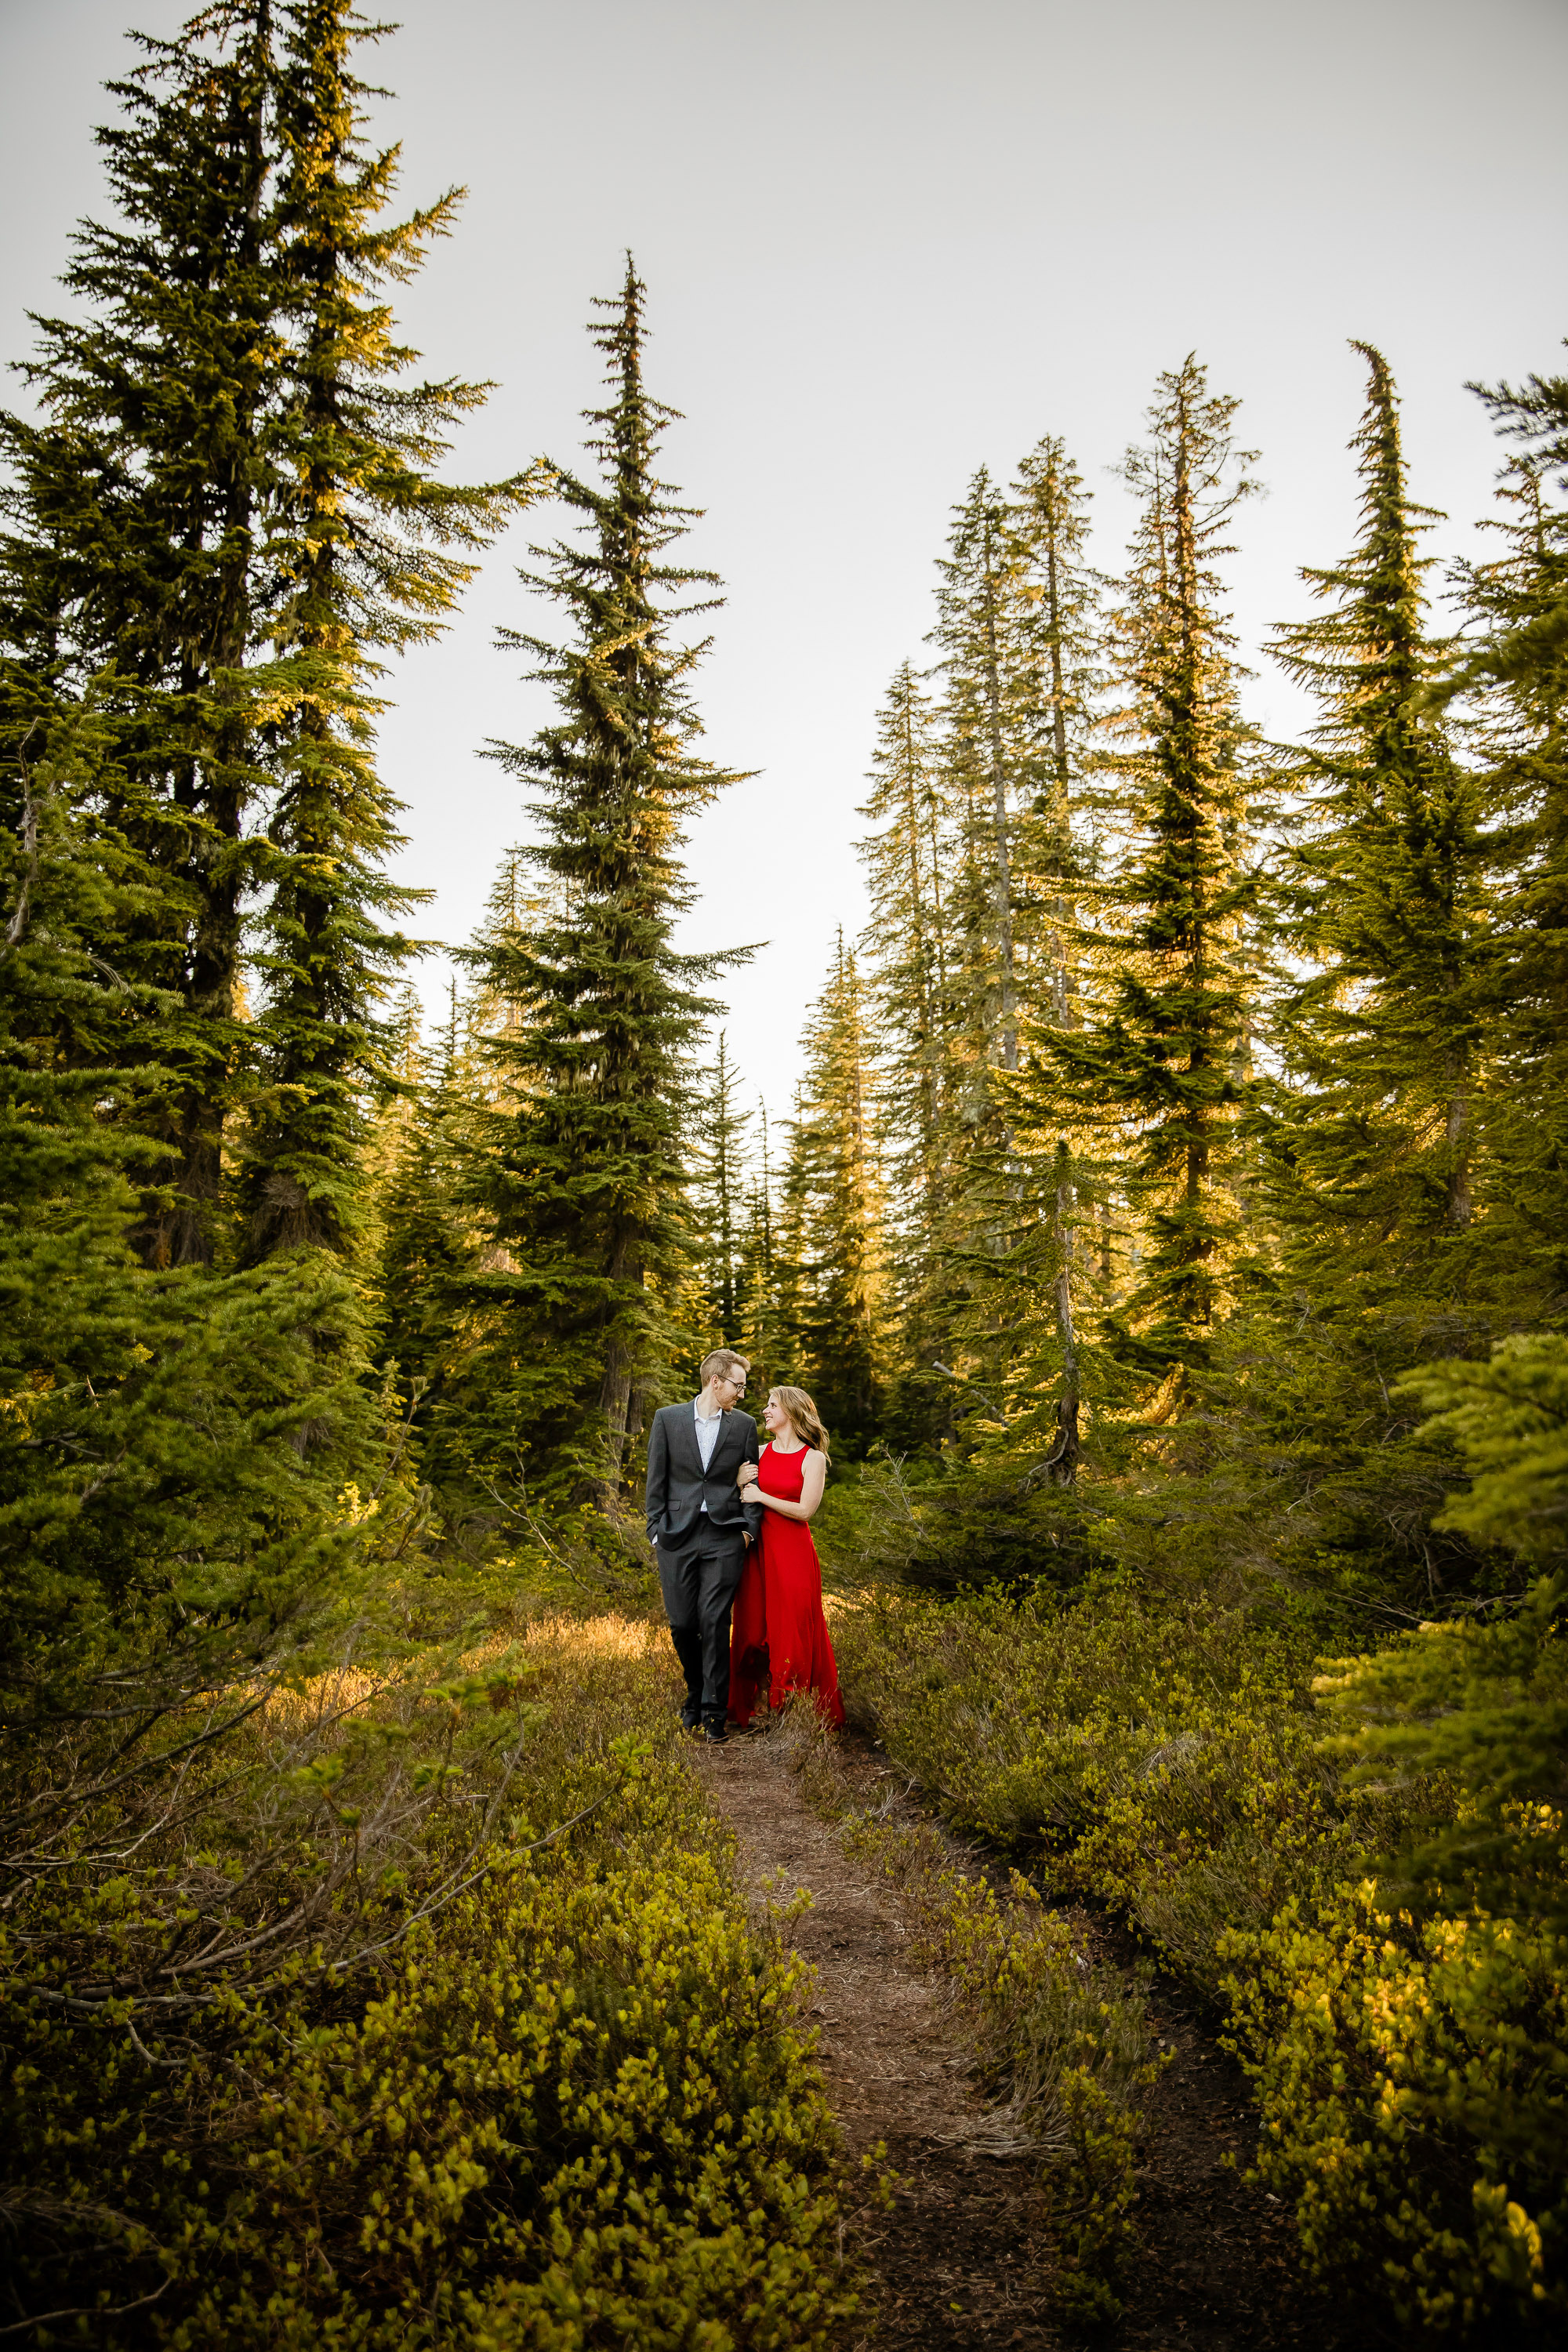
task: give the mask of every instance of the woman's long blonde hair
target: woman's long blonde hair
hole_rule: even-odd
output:
[[[830,1460],[828,1437],[811,1396],[800,1387],[781,1384],[769,1391],[768,1402],[776,1403],[786,1412],[796,1433],[810,1446],[821,1451],[826,1460]]]

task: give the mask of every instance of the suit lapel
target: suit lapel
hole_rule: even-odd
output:
[[[736,1413],[732,1411],[723,1416],[708,1473],[711,1476],[728,1448],[739,1448],[738,1423]],[[695,1430],[692,1440],[695,1445]]]
[[[727,1452],[733,1452],[738,1461],[742,1444],[739,1432],[739,1416],[732,1411],[723,1414],[708,1469],[704,1472],[697,1434],[695,1414],[690,1405],[668,1408],[675,1417],[679,1435],[672,1437],[672,1448],[678,1446],[687,1465],[689,1475],[700,1479],[705,1475],[711,1477]]]
[[[703,1475],[700,1454],[697,1441],[694,1413],[689,1403],[684,1407],[672,1407],[679,1433],[677,1443],[686,1461],[689,1475],[700,1478]]]

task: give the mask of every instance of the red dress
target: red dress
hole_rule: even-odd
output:
[[[763,1507],[761,1538],[750,1548],[732,1613],[729,1713],[735,1721],[745,1725],[764,1689],[771,1707],[777,1709],[791,1692],[809,1691],[825,1719],[837,1726],[844,1722],[836,1664],[823,1611],[820,1568],[808,1524]],[[801,1499],[807,1448],[782,1455],[769,1444],[761,1453],[757,1482],[762,1491],[795,1503]]]

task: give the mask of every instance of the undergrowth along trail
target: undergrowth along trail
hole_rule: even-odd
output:
[[[899,1900],[866,1858],[847,1856],[840,1838],[806,1800],[791,1727],[692,1753],[711,1801],[736,1834],[740,1875],[754,1911],[772,1912],[816,1979],[807,2019],[818,2031],[818,2053],[831,2102],[852,2153],[893,2175],[889,2202],[870,2192],[851,2221],[857,2253],[871,2275],[872,2313],[850,2324],[844,2341],[921,2352],[934,2347],[1011,2345],[1019,2352],[1042,2352],[1060,2340],[1048,2323],[1050,2287],[1045,2216],[1033,2141],[1005,2106],[985,2099],[975,2084],[973,2059],[944,1988],[920,1962],[917,1936]]]
[[[1538,1857],[1522,1835],[1513,1883],[1498,1871],[1498,1916],[1466,1885],[1417,1884],[1404,1855],[1425,1819],[1456,1804],[1427,1775],[1373,1769],[1331,1739],[1313,1696],[1336,1697],[1343,1680],[1314,1679],[1314,1645],[1303,1628],[1118,1580],[1074,1598],[976,1593],[948,1600],[867,1587],[840,1603],[834,1635],[849,1713],[954,1831],[1037,1874],[1065,1919],[1076,1906],[1169,1971],[1181,2000],[1241,2060],[1258,2121],[1255,2164],[1266,2207],[1290,2214],[1301,2272],[1332,2300],[1326,2323],[1393,2342],[1555,2342],[1563,2304],[1563,1940],[1552,1923],[1556,1815],[1542,1808]],[[1534,1699],[1543,1743],[1552,1721],[1549,1687]]]
[[[366,1689],[362,1717],[399,1735],[357,1759],[346,1751],[367,1735],[335,1709],[342,1679],[256,1714],[252,1769],[286,1780],[302,1720],[321,1705],[317,1777],[369,1812],[422,1777],[438,1794],[377,1898],[384,1947],[340,1976],[300,1968],[283,1985],[180,2015],[126,1997],[87,2019],[67,2008],[75,1944],[45,1941],[42,1901],[13,1906],[0,1938],[5,2219],[0,2326],[39,2341],[87,2336],[105,2352],[310,2352],[328,2342],[346,2352],[822,2352],[853,2304],[840,2252],[838,2137],[796,2026],[789,1957],[748,1931],[725,1847],[676,1746],[673,1663],[645,1621],[539,1618],[474,1655],[466,1683],[424,1684],[415,1661],[395,1690]],[[192,1828],[150,1823],[145,1900],[121,1886],[118,1948],[132,1958],[172,1903],[226,1902],[258,1933],[267,1913],[229,1862],[220,1788]],[[94,1894],[65,1870],[47,1891],[55,1913]],[[432,1916],[421,1916],[457,1853],[466,1884]],[[295,1876],[308,1888],[312,1851],[302,1842]]]
[[[845,2340],[908,2347],[1070,2346],[1091,2338],[1139,2352],[1182,2344],[1216,2352],[1297,2352],[1363,2340],[1301,2283],[1288,2210],[1244,2178],[1258,2125],[1245,2079],[1175,1980],[1158,1977],[1101,1918],[1044,1907],[1004,1868],[951,1838],[913,1795],[910,1782],[862,1736],[825,1739],[798,1710],[766,1736],[696,1754],[711,1801],[733,1828],[749,1898],[781,1914],[794,1948],[817,1971],[813,2019],[830,2099],[855,2152],[883,2147],[898,2181],[889,2210],[864,2208],[854,2228],[871,2279],[872,2326],[857,2322]]]

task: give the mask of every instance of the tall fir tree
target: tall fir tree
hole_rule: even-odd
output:
[[[860,844],[872,915],[863,944],[871,1017],[885,1102],[889,1172],[902,1207],[896,1249],[903,1353],[916,1362],[926,1351],[927,1335],[920,1328],[926,1273],[941,1228],[945,1193],[944,1166],[951,1118],[951,1056],[947,919],[943,899],[946,827],[940,752],[933,702],[906,659],[895,674],[879,719],[868,796],[859,811],[873,827]]]
[[[439,1409],[444,1387],[464,1364],[468,1339],[460,1302],[477,1259],[480,1236],[463,1196],[474,1107],[472,1049],[463,1029],[455,987],[447,1023],[432,1047],[417,1047],[401,1073],[405,1086],[377,1202],[380,1244],[376,1270],[379,1359],[393,1365],[417,1424],[426,1428]]]
[[[1315,1302],[1355,1312],[1377,1300],[1463,1290],[1475,1194],[1479,998],[1488,948],[1478,780],[1457,761],[1441,719],[1422,704],[1444,652],[1426,627],[1416,535],[1432,518],[1408,494],[1394,380],[1381,352],[1357,343],[1369,373],[1368,404],[1353,443],[1361,480],[1361,537],[1343,563],[1303,574],[1327,611],[1279,630],[1279,658],[1318,701],[1321,719],[1289,777],[1306,797],[1307,831],[1289,854],[1286,939],[1308,972],[1283,998],[1277,1029],[1290,1087],[1270,1141],[1271,1202],[1282,1224],[1288,1268]]]
[[[697,1097],[691,1127],[694,1153],[693,1204],[699,1247],[698,1286],[703,1322],[703,1353],[715,1345],[739,1347],[746,1308],[745,1228],[747,1189],[746,1141],[751,1114],[740,1107],[738,1096],[742,1080],[729,1051],[727,1032],[721,1030],[707,1084]]]
[[[1079,1419],[1083,1376],[1074,1289],[1084,1278],[1080,1223],[1091,1192],[1082,1128],[1065,1095],[1048,1042],[1083,1018],[1085,947],[1078,919],[1079,885],[1089,870],[1081,820],[1096,755],[1094,737],[1105,682],[1101,617],[1103,582],[1087,561],[1090,498],[1061,437],[1047,435],[1024,459],[1014,489],[1015,535],[1029,557],[1026,593],[1034,607],[1026,632],[1026,657],[1032,665],[1037,789],[1021,841],[1030,892],[1037,898],[1036,954],[1025,992],[1026,1079],[1010,1090],[1010,1123],[1019,1185],[1037,1213],[1018,1225],[1008,1270],[1025,1302],[1014,1332],[1004,1385],[1011,1394],[1010,1440],[1036,1444],[1045,1430],[1047,1475],[1059,1485],[1073,1483],[1080,1453]]]
[[[247,821],[267,780],[258,765],[258,726],[278,693],[276,670],[253,652],[268,594],[257,550],[279,481],[272,441],[282,331],[269,188],[274,63],[269,0],[252,0],[198,16],[172,40],[140,37],[143,63],[111,89],[121,113],[98,134],[117,219],[82,225],[64,281],[76,307],[68,316],[39,319],[37,353],[26,373],[43,414],[0,420],[10,470],[4,600],[19,725],[86,698],[104,725],[95,799],[100,824],[142,868],[142,889],[120,904],[125,927],[95,945],[132,989],[108,1057],[126,1076],[112,1088],[121,1116],[150,1137],[137,1245],[152,1265],[209,1261],[221,1226],[223,1128],[240,1091],[245,1034],[238,1001],[243,898],[258,870]]]
[[[1148,417],[1152,439],[1129,452],[1123,471],[1142,506],[1117,626],[1116,651],[1122,686],[1121,774],[1128,848],[1122,866],[1098,892],[1102,919],[1115,929],[1106,999],[1093,1025],[1058,1035],[1051,1049],[1086,1126],[1126,1139],[1128,1187],[1148,1242],[1131,1294],[1122,1301],[1115,1346],[1123,1362],[1173,1381],[1204,1360],[1227,1299],[1226,1267],[1239,1237],[1235,1184],[1238,1115],[1247,1094],[1248,968],[1241,932],[1256,887],[1246,860],[1247,785],[1237,667],[1217,567],[1237,505],[1253,487],[1233,430],[1237,401],[1209,393],[1205,369],[1193,358],[1161,377]]]
[[[346,1252],[354,1242],[363,1087],[382,1061],[381,1004],[411,942],[385,925],[421,896],[392,883],[385,864],[399,845],[396,802],[377,773],[374,738],[381,655],[427,641],[444,627],[479,548],[535,487],[537,477],[478,487],[447,485],[435,474],[454,422],[484,400],[489,387],[454,381],[399,383],[417,354],[397,341],[384,288],[415,274],[432,238],[448,232],[461,190],[400,221],[387,221],[398,151],[363,146],[367,89],[352,69],[357,44],[377,35],[347,0],[291,0],[279,10],[284,52],[277,86],[279,263],[289,329],[287,395],[278,457],[288,464],[289,493],[270,520],[267,555],[284,586],[269,623],[279,654],[289,661],[292,693],[274,733],[279,787],[268,832],[271,894],[264,922],[266,993],[255,1024],[263,1065],[246,1139],[241,1189],[248,1257],[303,1244]]]
[[[156,993],[158,1018],[123,1021],[115,1060],[142,1076],[121,1111],[154,1140],[138,1245],[152,1265],[210,1260],[226,1217],[225,1120],[245,1101],[242,1187],[249,1257],[292,1241],[345,1243],[363,1083],[375,1064],[376,1004],[401,949],[377,920],[397,906],[383,864],[397,840],[370,747],[375,655],[437,629],[468,567],[441,550],[479,543],[519,496],[519,484],[455,489],[434,480],[442,423],[482,397],[482,387],[391,383],[414,355],[397,346],[378,282],[408,274],[457,200],[394,227],[381,224],[395,157],[360,154],[351,49],[367,32],[342,0],[237,0],[199,16],[119,85],[122,118],[101,134],[120,225],[85,226],[67,280],[79,314],[42,322],[33,377],[44,419],[3,425],[13,469],[4,599],[15,659],[35,680],[22,702],[87,694],[113,720],[100,779],[100,820],[144,866],[144,887],[127,933],[99,946],[129,982]],[[262,895],[266,992],[254,1024],[239,1002],[246,900]]]
[[[1072,946],[1076,918],[1074,882],[1084,859],[1076,823],[1093,760],[1097,706],[1104,686],[1101,612],[1103,583],[1087,560],[1090,496],[1060,436],[1046,435],[1024,460],[1013,489],[1010,528],[1024,559],[1022,656],[1030,679],[1025,692],[1035,744],[1029,772],[1035,793],[1020,842],[1028,889],[1043,900],[1034,927],[1039,943],[1027,990],[1032,1011],[1065,1028],[1073,1017]]]
[[[742,1249],[741,1294],[743,1305],[741,1347],[762,1380],[770,1385],[796,1381],[800,1286],[798,1265],[790,1264],[788,1219],[781,1214],[773,1157],[773,1129],[765,1101],[760,1098],[757,1110],[759,1146],[748,1189]]]
[[[952,1423],[951,1402],[933,1383],[932,1363],[962,1360],[966,1373],[991,1370],[997,1297],[994,1271],[1006,1250],[1016,1201],[1000,1080],[1017,1069],[1024,991],[1034,940],[1023,844],[1037,774],[1036,680],[1026,645],[1032,619],[1026,550],[1016,533],[1014,507],[983,467],[954,512],[947,551],[939,561],[935,644],[942,688],[937,738],[942,850],[941,1189],[933,1203],[938,1227],[924,1281],[918,1284],[918,1358],[896,1392],[897,1433],[903,1442],[930,1442]]]
[[[945,724],[957,791],[963,801],[973,922],[971,964],[984,1062],[1011,1070],[1016,1066],[1018,1045],[1018,953],[1015,872],[1020,794],[1033,772],[1028,675],[1021,644],[1026,611],[1024,558],[1007,500],[982,467],[955,513],[948,551],[939,562],[938,617],[932,638],[940,650],[946,689]]]
[[[840,937],[830,978],[805,1032],[806,1072],[792,1136],[791,1167],[807,1273],[799,1321],[801,1349],[819,1411],[845,1451],[863,1454],[877,1434],[888,1372],[885,1351],[888,1331],[883,1189],[878,1152],[869,1024],[856,959]]]
[[[1497,1164],[1486,1220],[1489,1284],[1542,1302],[1568,1297],[1568,377],[1532,377],[1518,389],[1504,384],[1481,393],[1498,429],[1512,446],[1500,481],[1501,555],[1460,567],[1458,582],[1468,616],[1479,634],[1452,684],[1473,693],[1470,742],[1483,778],[1497,951],[1487,973],[1484,1007],[1490,1077],[1483,1114],[1488,1150]]]
[[[534,784],[538,845],[526,853],[555,895],[552,917],[478,953],[481,982],[524,1010],[515,1032],[490,1044],[512,1105],[494,1117],[480,1194],[509,1263],[484,1288],[494,1332],[486,1362],[491,1446],[509,1450],[521,1432],[533,1483],[616,1509],[637,1432],[678,1349],[669,1318],[693,1260],[687,1124],[692,1101],[691,1053],[714,1003],[699,992],[725,959],[677,953],[673,931],[692,896],[680,862],[686,820],[735,779],[694,751],[701,729],[688,682],[707,645],[679,642],[679,621],[711,608],[713,576],[669,559],[694,510],[679,506],[654,472],[659,439],[676,413],[653,398],[644,380],[645,289],[629,259],[623,287],[591,331],[608,365],[609,402],[589,415],[599,481],[556,467],[557,492],[584,525],[584,541],[535,551],[544,571],[523,577],[563,604],[574,627],[567,643],[511,632],[506,642],[533,656],[561,712],[530,744],[496,747],[508,771]]]

